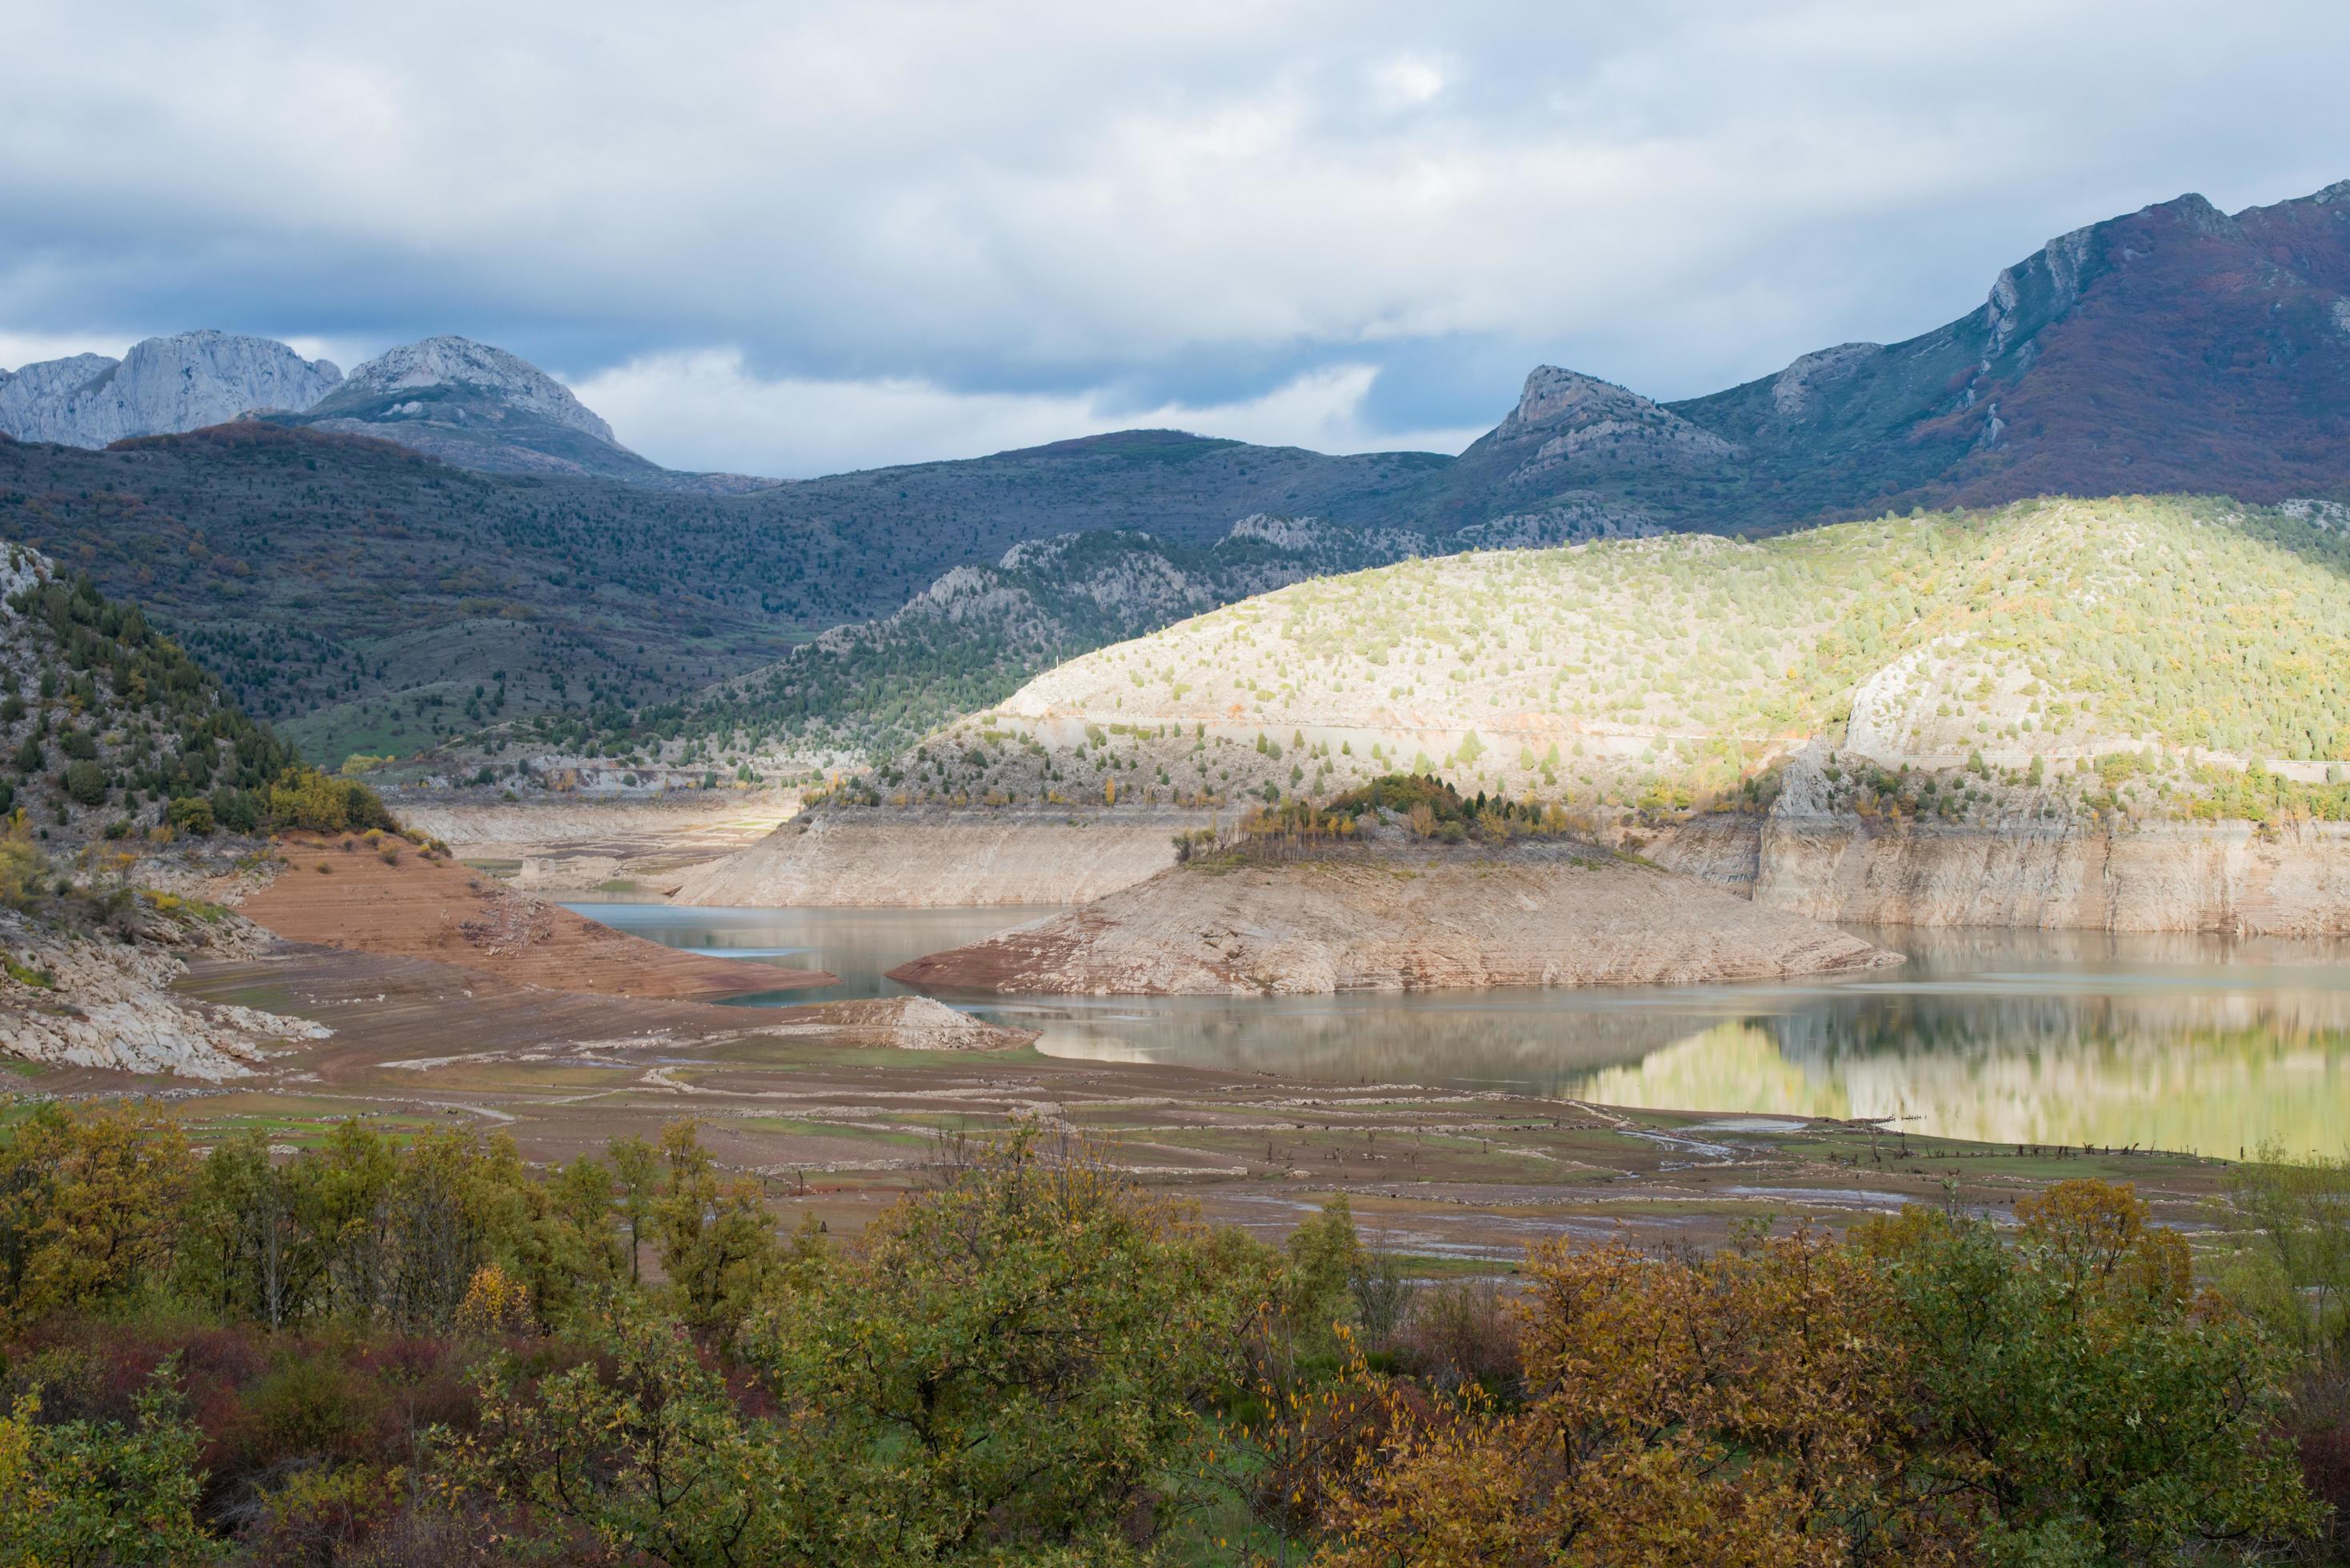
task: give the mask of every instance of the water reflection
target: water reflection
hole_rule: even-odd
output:
[[[2231,1155],[2272,1137],[2295,1150],[2339,1151],[2350,1137],[2350,943],[2023,931],[1860,931],[1910,956],[1905,968],[1855,981],[1610,992],[1526,991],[1308,998],[1030,998],[969,1003],[973,1011],[1041,1031],[1040,1050],[1069,1057],[1162,1061],[1326,1080],[1513,1087],[1623,1104],[1741,1112],[1898,1116],[1914,1130],[1995,1141],[2151,1146]],[[671,945],[831,968],[845,982],[817,996],[884,994],[899,989],[879,976],[893,964],[1049,913],[1044,910],[716,910],[600,905],[581,911]]]

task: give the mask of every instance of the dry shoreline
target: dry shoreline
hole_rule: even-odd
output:
[[[1226,857],[1177,867],[1066,914],[898,967],[889,978],[929,991],[1093,994],[1295,994],[1493,986],[1607,986],[1706,984],[1889,967],[1900,958],[1846,933],[1575,841],[1522,841],[1493,848],[1385,841],[1293,860],[1255,863]]]
[[[793,970],[680,952],[598,924],[459,865],[431,859],[390,836],[379,846],[347,836],[298,836],[279,844],[286,867],[270,884],[243,897],[241,913],[287,940],[401,957],[428,959],[528,984],[633,997],[705,999],[827,984],[837,978],[824,971]]]

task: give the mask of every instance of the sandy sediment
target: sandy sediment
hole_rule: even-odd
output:
[[[690,869],[757,843],[799,809],[796,793],[771,790],[681,791],[660,796],[602,800],[573,795],[528,795],[513,802],[452,794],[401,794],[392,804],[402,823],[443,840],[460,859],[484,867],[532,891],[579,891],[619,881],[661,885]]]
[[[1178,867],[1061,916],[899,967],[890,976],[903,983],[939,990],[1057,993],[1240,994],[1496,986],[1697,984],[1863,970],[1900,962],[1898,957],[1847,934],[1586,846],[1551,841],[1493,849],[1378,846],[1263,865],[1216,860]]]
[[[303,837],[280,846],[286,867],[269,886],[244,898],[242,914],[287,940],[394,956],[429,959],[526,984],[641,998],[704,998],[821,985],[837,978],[823,971],[794,970],[681,952],[605,927],[453,863],[428,859],[403,843],[385,839],[399,854],[393,862],[363,839]]]
[[[821,809],[785,823],[755,845],[679,877],[672,902],[711,907],[945,906],[1079,904],[1140,881],[1173,863],[1172,835],[1208,823],[1207,814],[1124,806],[1071,812],[1023,808],[951,810]]]

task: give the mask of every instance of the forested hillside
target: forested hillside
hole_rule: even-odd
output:
[[[151,624],[139,607],[110,603],[88,578],[58,576],[46,559],[20,545],[0,545],[0,748],[7,759],[0,775],[0,816],[21,810],[40,836],[64,845],[97,837],[118,838],[155,826],[255,830],[270,812],[269,791],[296,765],[291,748],[226,700],[218,681]]]
[[[1429,543],[1415,534],[1355,531],[1306,520],[1249,518],[1209,548],[1163,543],[1143,535],[1104,531],[1060,536],[1016,546],[993,566],[958,566],[889,617],[830,631],[769,667],[720,684],[695,697],[626,715],[544,716],[473,738],[452,755],[502,754],[509,746],[719,770],[796,773],[866,765],[910,745],[942,724],[1007,697],[1035,671],[1176,618],[1307,578],[1420,554]]]
[[[602,712],[665,701],[767,662],[821,630],[888,614],[957,563],[992,563],[1022,540],[1088,528],[1139,528],[1170,543],[1206,546],[1250,513],[1358,510],[1437,458],[1347,458],[1145,432],[956,463],[853,474],[733,497],[664,493],[601,481],[486,475],[452,468],[382,441],[244,424],[89,451],[0,441],[0,535],[25,540],[115,594],[132,597],[224,677],[236,700],[331,764],[351,751],[407,752],[497,719],[540,711]]]
[[[1071,661],[928,745],[900,770],[916,794],[1097,796],[1107,780],[1164,798],[1264,792],[1328,793],[1391,769],[1444,770],[1466,789],[1632,802],[1722,794],[1815,736],[1883,765],[2147,774],[2129,793],[2197,794],[2196,768],[2260,763],[2311,786],[2338,785],[2350,755],[2350,516],[2326,507],[2257,508],[2213,498],[2031,502],[1992,511],[1893,517],[1749,542],[1687,536],[1420,560],[1288,587]]]

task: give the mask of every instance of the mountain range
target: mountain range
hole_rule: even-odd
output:
[[[662,468],[620,445],[610,426],[552,377],[505,350],[448,335],[397,348],[361,365],[347,378],[330,360],[307,360],[289,346],[266,338],[202,330],[143,340],[119,360],[90,353],[0,372],[0,431],[18,439],[96,448],[128,438],[180,433],[244,419],[381,438],[481,472],[601,477],[660,489],[729,494],[780,483],[744,475],[685,473]]]
[[[717,721],[759,732],[761,692],[840,738],[788,655],[830,628],[871,623],[876,632],[827,645],[876,679],[972,660],[992,700],[1042,666],[1256,586],[1252,574],[1218,571],[1096,611],[1091,582],[1162,574],[1175,552],[1215,549],[1242,518],[1314,519],[1315,571],[1411,555],[1682,531],[1761,535],[1842,519],[2052,493],[2224,493],[2251,501],[2340,494],[2350,483],[2350,181],[2298,200],[2228,214],[2190,195],[2065,234],[1998,275],[1978,308],[1905,343],[1837,345],[1725,392],[1669,403],[1559,366],[1537,366],[1500,425],[1457,457],[1406,452],[1336,456],[1155,431],[1127,431],[988,456],[781,483],[666,471],[632,452],[562,385],[511,354],[457,337],[432,337],[363,364],[348,377],[270,341],[201,332],[0,374],[0,528],[142,603],[224,677],[234,696],[323,756],[430,745],[472,725],[541,713],[592,718],[600,744],[627,736],[634,711],[692,701]],[[1015,552],[1039,540],[1088,534],[1081,580]],[[930,592],[963,569],[1014,583],[1014,597]],[[928,592],[930,605],[1020,605],[1012,614],[889,617]]]
[[[1898,344],[1847,343],[1804,355],[1778,372],[1705,397],[1664,404],[1571,370],[1542,366],[1529,377],[1517,409],[1425,486],[1400,521],[1431,528],[1563,504],[1630,507],[1672,527],[1742,531],[1851,518],[1913,505],[1989,504],[2030,495],[2208,491],[2265,501],[2334,489],[2350,481],[2350,181],[2303,198],[2229,215],[2192,194],[2066,234],[1997,275],[1982,305],[1957,320]]]
[[[1604,505],[1640,512],[1671,526],[1736,530],[1858,515],[1895,504],[1981,504],[2036,493],[2205,489],[2267,500],[2344,483],[2350,464],[2350,180],[2308,196],[2228,215],[2193,193],[2064,234],[1996,275],[1981,306],[1958,319],[1899,344],[1847,343],[1805,354],[1775,373],[1708,396],[1666,403],[1568,369],[1538,366],[1503,423],[1452,462],[1427,457],[1415,484],[1325,499],[1333,520],[1394,524],[1440,535],[1507,515]],[[638,456],[559,382],[505,351],[454,337],[432,337],[369,360],[348,376],[271,340],[206,331],[142,341],[120,361],[88,354],[0,373],[0,431],[20,439],[99,447],[129,436],[182,432],[254,412],[275,422],[379,436],[480,472],[597,476],[660,488],[728,493],[778,483],[745,476],[679,474]],[[1170,432],[1126,432],[1162,444],[1182,441]]]

